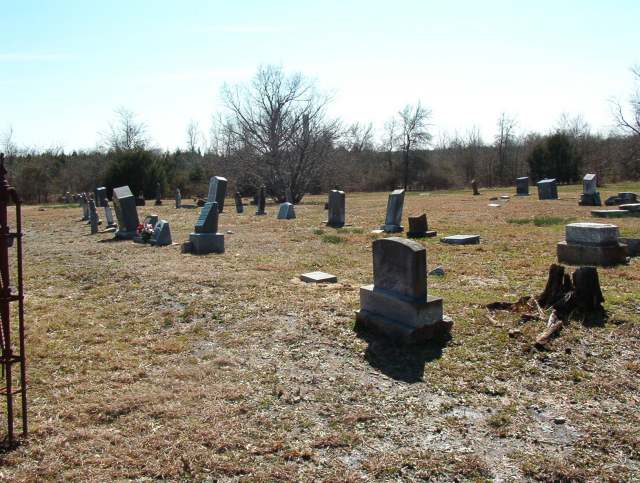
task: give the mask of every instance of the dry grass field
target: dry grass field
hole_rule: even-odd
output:
[[[80,207],[26,207],[26,304],[31,434],[26,444],[0,456],[0,479],[13,480],[211,479],[264,481],[285,480],[470,480],[499,479],[636,480],[640,478],[640,258],[627,266],[598,270],[610,318],[603,327],[586,327],[574,321],[542,352],[531,348],[545,321],[520,322],[516,313],[486,311],[484,304],[541,292],[566,222],[591,219],[588,207],[578,207],[579,186],[560,188],[560,201],[537,201],[534,190],[529,198],[513,198],[500,208],[488,208],[488,197],[516,190],[485,190],[475,198],[468,191],[407,194],[404,216],[425,211],[439,238],[425,240],[429,270],[442,264],[447,275],[428,278],[428,293],[444,297],[445,313],[455,320],[450,342],[417,348],[395,347],[378,338],[354,332],[354,312],[359,306],[358,286],[372,282],[371,230],[383,223],[387,193],[347,194],[347,228],[336,230],[323,227],[325,197],[306,197],[291,221],[276,221],[276,206],[267,205],[268,216],[254,217],[254,206],[237,216],[229,199],[219,222],[226,232],[226,254],[181,255],[179,245],[157,248],[126,242],[107,242],[112,234],[89,235],[89,227],[80,222]],[[140,207],[140,215],[153,212],[170,221],[174,242],[185,242],[199,212],[175,209],[171,199],[161,207]],[[339,284],[316,287],[296,281],[299,273],[320,270],[338,275]],[[440,244],[439,235],[480,233],[481,245],[461,247]],[[640,218],[615,219],[624,235],[640,236]],[[640,191],[639,184],[605,187],[602,198],[623,190]],[[514,327],[522,333],[508,337]]]

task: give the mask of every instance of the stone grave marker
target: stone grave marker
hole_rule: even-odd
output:
[[[259,216],[264,215],[266,215],[265,207],[266,201],[266,189],[264,185],[260,187],[259,192],[257,198],[257,203],[256,205],[257,207],[255,215]]]
[[[181,192],[179,188],[176,188],[175,193],[175,208],[177,209],[181,208],[182,204],[182,199]]]
[[[107,202],[108,204],[107,191],[106,187],[103,186],[101,187],[96,188],[95,193],[96,207],[104,207]]]
[[[296,217],[293,203],[285,202],[280,205],[277,217],[277,219],[282,220],[296,219]]]
[[[565,226],[565,241],[559,242],[557,246],[557,256],[559,262],[571,265],[581,265],[611,266],[625,263],[627,256],[627,247],[619,242],[619,230],[616,225],[599,223],[572,223]]]
[[[104,208],[105,213],[105,217],[107,224],[107,228],[112,228],[116,226],[117,226],[114,221],[113,214],[113,213],[109,204],[108,200],[107,199]]]
[[[424,213],[418,216],[408,216],[409,226],[409,230],[407,233],[407,237],[411,238],[432,237],[437,235],[437,231],[430,231],[428,228],[428,222],[426,214]]]
[[[621,218],[629,216],[631,213],[630,211],[623,209],[619,209],[615,210],[592,210],[590,214],[594,217],[603,218]]]
[[[396,189],[389,195],[385,223],[380,229],[387,233],[394,233],[401,232],[405,229],[401,224],[403,208],[405,193],[405,189]]]
[[[581,206],[601,206],[602,204],[600,194],[597,190],[597,182],[595,174],[586,174],[583,179],[583,192],[580,199],[579,204]]]
[[[239,191],[235,191],[235,203],[236,211],[238,214],[242,214],[244,210],[244,207],[242,197]]]
[[[203,206],[194,228],[194,232],[190,234],[189,241],[190,250],[184,250],[196,254],[219,253],[224,253],[224,234],[218,232],[218,226],[219,210],[217,206],[217,202],[208,202]]]
[[[478,189],[478,184],[476,180],[474,178],[471,182],[471,184],[473,191],[473,196],[480,195],[480,193]]]
[[[327,226],[335,228],[342,228],[345,224],[345,203],[346,199],[345,192],[334,189],[329,192],[328,203],[328,217]]]
[[[360,288],[360,310],[356,312],[357,326],[381,333],[385,336],[409,343],[421,342],[448,334],[453,323],[449,318],[443,315],[443,299],[427,295],[427,278],[426,249],[420,244],[414,241],[396,237],[377,239],[373,243],[373,261],[374,283]]]
[[[227,179],[219,176],[215,176],[210,178],[208,195],[207,202],[216,202],[218,207],[219,213],[223,212],[225,198],[226,196],[227,183]]]
[[[527,177],[520,177],[516,179],[516,184],[517,196],[529,196],[529,178]]]
[[[479,244],[480,242],[480,235],[452,235],[454,236],[449,236],[441,238],[441,242],[448,244],[460,245]]]
[[[115,233],[116,238],[123,239],[132,239],[136,236],[139,223],[138,213],[136,207],[136,200],[128,186],[124,186],[113,189],[113,201],[118,225],[118,229]]]
[[[167,246],[172,244],[172,238],[169,223],[165,220],[158,220],[154,227],[153,233],[149,241],[151,245],[160,246]]]
[[[316,272],[311,272],[300,275],[300,280],[307,283],[336,283],[338,278],[334,275],[319,271],[314,271]]]
[[[558,199],[557,185],[556,179],[543,179],[537,183],[538,192],[538,196],[539,200],[554,200]]]
[[[136,206],[146,206],[146,201],[144,197],[144,192],[141,190],[138,195],[138,196],[135,200]]]
[[[162,204],[162,193],[161,186],[160,182],[156,182],[155,202],[155,206],[161,206]]]
[[[91,230],[91,234],[97,234],[98,232],[100,222],[96,207],[94,200],[90,199],[88,204],[89,208],[89,218]]]
[[[81,195],[80,193],[79,201],[81,205],[83,212],[82,218],[81,221],[89,221],[89,211],[88,198],[86,194],[87,193],[82,193]]]

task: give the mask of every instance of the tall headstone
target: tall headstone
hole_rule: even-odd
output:
[[[190,234],[188,251],[195,254],[220,253],[224,252],[224,234],[218,233],[218,223],[219,211],[216,202],[208,202],[203,206],[194,228],[194,232]]]
[[[345,208],[346,196],[344,191],[334,189],[329,192],[328,201],[328,217],[327,226],[335,228],[342,228],[345,224]]]
[[[478,184],[476,180],[474,178],[471,182],[471,184],[473,191],[473,195],[480,195],[478,188]]]
[[[293,203],[287,202],[283,202],[279,207],[278,216],[277,214],[277,219],[281,220],[283,219],[287,220],[296,218],[294,207]]]
[[[242,197],[239,191],[236,191],[234,196],[235,202],[236,212],[239,214],[243,213],[244,209],[244,207]]]
[[[106,187],[103,186],[101,187],[96,188],[95,193],[96,206],[99,207],[104,207],[105,205],[108,201],[107,195],[107,191]]]
[[[132,239],[136,236],[139,223],[138,213],[136,207],[136,200],[128,186],[124,186],[113,189],[113,201],[118,225],[118,229],[115,234],[116,238],[123,239]]]
[[[81,193],[79,197],[79,201],[81,205],[83,212],[82,218],[81,221],[89,221],[89,212],[88,197],[86,193]]]
[[[210,178],[208,195],[207,202],[217,202],[219,213],[223,212],[225,198],[226,194],[227,184],[227,179],[219,176],[215,176]]]
[[[156,182],[155,202],[155,206],[159,206],[162,205],[162,191],[160,182]]]
[[[538,196],[539,200],[553,200],[558,199],[557,186],[556,179],[543,179],[537,183],[538,192]]]
[[[266,199],[266,189],[264,185],[260,187],[258,195],[257,204],[257,209],[255,215],[266,215],[265,207]]]
[[[167,246],[172,244],[172,240],[170,228],[169,223],[165,220],[158,220],[154,227],[153,233],[149,241],[151,245],[160,246]]]
[[[599,223],[572,223],[565,226],[565,240],[557,244],[557,255],[559,263],[584,266],[584,265],[611,266],[625,263],[627,258],[627,245],[619,243],[619,229],[616,225]]]
[[[405,189],[397,189],[390,194],[388,200],[385,224],[380,227],[384,232],[391,233],[402,232],[404,229],[401,224],[403,208],[405,193]]]
[[[89,218],[91,230],[91,234],[95,234],[98,233],[99,225],[100,222],[96,207],[94,200],[90,199],[88,204],[89,208]]]
[[[182,200],[181,193],[179,188],[176,188],[175,195],[175,208],[177,209],[181,208],[182,204]]]
[[[516,179],[516,184],[517,196],[529,196],[529,178],[527,177],[520,177]]]
[[[107,228],[112,228],[116,226],[115,221],[114,223],[113,213],[109,205],[109,203],[107,199],[104,207],[106,223],[107,223]]]
[[[357,325],[382,333],[386,336],[408,342],[420,342],[449,333],[453,322],[443,315],[443,299],[427,295],[427,254],[424,246],[414,241],[396,237],[377,239],[373,243],[373,262],[374,284],[360,287],[360,309],[356,314]]]
[[[595,174],[586,174],[583,179],[583,192],[580,199],[579,205],[584,206],[601,206],[602,204],[600,194],[597,190],[597,183]]]

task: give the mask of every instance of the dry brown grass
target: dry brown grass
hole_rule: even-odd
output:
[[[131,478],[277,480],[471,479],[506,478],[640,479],[640,398],[637,361],[640,350],[640,271],[637,259],[628,266],[599,271],[612,322],[600,328],[568,327],[545,354],[529,349],[545,323],[533,321],[520,325],[521,335],[510,339],[507,331],[519,324],[515,315],[496,312],[490,320],[482,304],[541,291],[549,264],[555,261],[555,243],[563,238],[563,225],[536,226],[512,221],[547,216],[589,220],[589,208],[577,206],[578,187],[561,188],[559,202],[514,197],[499,210],[487,207],[490,190],[475,198],[466,192],[408,194],[404,215],[426,211],[431,225],[439,234],[476,233],[482,236],[481,246],[449,247],[434,239],[426,240],[429,268],[443,264],[447,274],[429,280],[429,292],[445,297],[445,312],[454,319],[453,338],[445,348],[433,346],[417,351],[389,347],[378,340],[357,337],[352,329],[360,285],[372,282],[371,231],[383,221],[386,198],[384,193],[347,195],[348,228],[336,231],[322,226],[324,198],[309,197],[297,208],[297,220],[275,221],[275,206],[268,207],[269,216],[236,215],[230,205],[221,217],[221,229],[234,232],[226,236],[226,254],[200,257],[181,254],[178,246],[155,248],[126,242],[97,243],[110,235],[90,236],[88,227],[78,221],[80,209],[26,208],[26,273],[31,433],[28,443],[1,457],[1,479],[111,480]],[[198,213],[194,210],[175,210],[168,199],[163,207],[140,208],[141,214],[155,211],[170,222],[175,242],[185,241]],[[338,275],[339,285],[314,286],[295,281],[300,273],[319,269]],[[615,220],[626,234],[640,235],[640,218]],[[612,186],[603,192],[603,198],[619,190]],[[566,417],[566,424],[554,424],[556,416]]]

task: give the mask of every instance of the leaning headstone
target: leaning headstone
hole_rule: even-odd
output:
[[[243,200],[242,202],[242,197],[239,191],[236,191],[235,196],[235,202],[236,212],[239,214],[243,213],[244,209]]]
[[[89,214],[91,230],[91,234],[95,234],[98,233],[99,225],[100,222],[95,203],[93,200],[90,200],[88,204],[90,214]]]
[[[480,242],[480,235],[452,235],[454,236],[449,236],[441,238],[441,242],[448,244],[460,245],[479,244]]]
[[[210,178],[208,195],[207,202],[217,202],[219,213],[223,213],[224,204],[226,193],[227,183],[227,179],[219,176],[215,176]]]
[[[155,206],[159,206],[162,205],[162,193],[161,186],[160,182],[157,182],[156,185],[155,202]]]
[[[159,220],[155,225],[153,232],[150,239],[150,244],[157,246],[166,246],[172,244],[172,240],[170,228],[169,223],[165,220]]]
[[[139,220],[136,205],[136,200],[128,186],[124,186],[113,189],[113,201],[118,225],[118,229],[115,234],[116,238],[123,239],[132,239],[136,236]]]
[[[103,186],[101,187],[96,188],[95,193],[96,207],[104,207],[106,202],[107,204],[108,202],[107,195],[107,191],[106,187]]]
[[[537,183],[538,192],[538,196],[539,200],[553,200],[558,199],[557,186],[556,179],[543,179]]]
[[[586,174],[583,179],[583,192],[580,199],[579,206],[601,206],[602,204],[600,194],[597,190],[597,183],[595,174]]]
[[[480,195],[478,188],[478,184],[476,180],[474,178],[471,182],[471,184],[473,191],[473,195]]]
[[[331,190],[328,199],[328,217],[327,226],[335,228],[342,228],[345,224],[345,205],[346,197],[344,191],[335,190]]]
[[[409,226],[409,230],[407,233],[407,237],[412,238],[433,237],[437,235],[437,231],[430,231],[428,228],[428,222],[426,214],[424,213],[418,216],[408,216]]]
[[[405,193],[405,189],[397,189],[390,194],[388,199],[387,210],[385,221],[385,224],[381,226],[382,230],[387,233],[403,232],[404,228],[401,224],[403,208]]]
[[[257,202],[257,209],[255,215],[259,216],[262,215],[266,215],[265,207],[266,199],[266,192],[265,194],[266,189],[264,185],[260,188],[258,195]]]
[[[560,263],[583,266],[587,265],[604,266],[612,266],[625,263],[627,256],[627,247],[619,242],[619,230],[617,225],[597,223],[572,223],[565,226],[565,240],[557,244],[557,256]]]
[[[181,193],[179,188],[176,188],[175,195],[175,208],[177,209],[181,208],[182,204],[182,200]]]
[[[360,310],[356,312],[356,320],[358,328],[367,328],[391,338],[410,343],[423,342],[430,339],[448,335],[454,322],[443,314],[443,299],[427,295],[427,276],[426,249],[420,244],[414,241],[396,237],[377,239],[373,243],[373,262],[374,284],[360,287]]]
[[[517,196],[528,196],[529,194],[529,178],[527,177],[520,177],[516,179],[516,184]]]
[[[296,217],[293,203],[285,202],[280,205],[277,217],[280,220],[285,219],[285,220],[297,218]]]
[[[224,234],[218,232],[218,225],[219,211],[216,202],[206,202],[202,209],[195,225],[194,232],[190,234],[189,241],[190,248],[191,253],[197,254],[218,253],[224,252]]]

